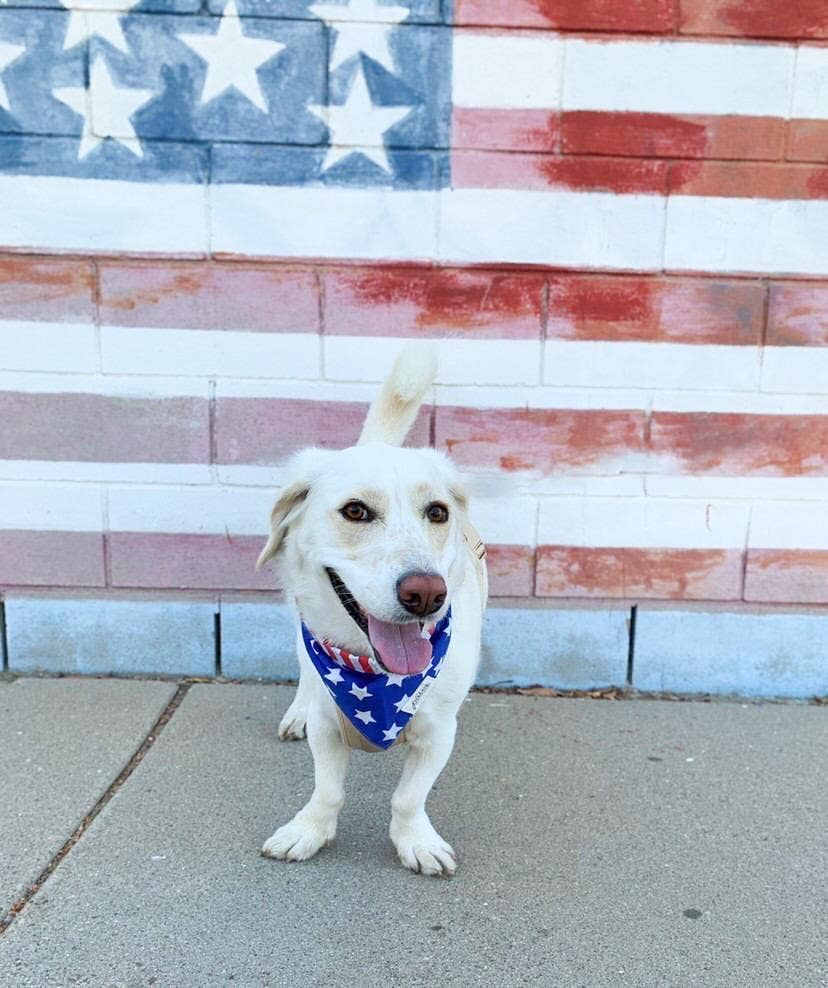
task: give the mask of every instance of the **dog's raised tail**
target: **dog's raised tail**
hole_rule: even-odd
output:
[[[424,396],[435,380],[437,372],[437,360],[436,349],[432,344],[407,344],[398,355],[389,375],[368,411],[358,443],[382,442],[394,445],[402,444],[416,417]]]

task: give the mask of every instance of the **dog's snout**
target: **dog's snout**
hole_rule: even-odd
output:
[[[420,617],[425,617],[439,610],[445,602],[447,589],[444,579],[437,574],[422,572],[414,572],[406,575],[397,582],[397,598],[407,611]]]

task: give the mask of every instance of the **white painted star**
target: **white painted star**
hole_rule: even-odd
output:
[[[375,723],[375,720],[370,712],[371,711],[357,711],[354,715],[356,719],[358,719],[366,725],[371,723]]]
[[[136,111],[155,96],[154,91],[119,87],[115,86],[103,56],[97,55],[90,68],[90,85],[88,90],[81,87],[64,87],[53,90],[54,97],[68,106],[85,119],[78,154],[79,159],[84,158],[106,138],[112,138],[138,157],[143,157],[143,151],[130,120]]]
[[[324,678],[335,684],[339,684],[343,681],[343,677],[341,672],[338,667],[334,667],[326,674],[325,674]]]
[[[366,689],[368,688],[358,686],[354,683],[350,688],[349,693],[353,695],[361,701],[373,695]]]
[[[60,0],[63,6],[71,12],[63,45],[64,51],[94,36],[102,38],[123,52],[128,53],[129,49],[120,24],[120,18],[135,6],[140,0],[103,0],[99,3],[94,0]]]
[[[7,66],[8,66],[26,51],[27,47],[0,41],[0,76]],[[11,109],[6,90],[0,78],[0,105],[7,110]]]
[[[261,110],[267,113],[268,107],[256,71],[272,58],[286,48],[286,44],[266,39],[249,37],[243,34],[234,0],[229,0],[221,18],[217,33],[211,35],[183,33],[177,36],[207,63],[207,71],[199,102],[204,104],[226,92],[229,88],[234,88]]]
[[[403,119],[413,110],[414,106],[378,106],[372,102],[361,63],[345,103],[327,106],[309,105],[308,109],[323,121],[330,131],[330,146],[322,166],[324,172],[339,161],[355,153],[363,154],[389,174],[390,169],[382,135]]]
[[[407,18],[410,12],[407,7],[382,5],[375,0],[349,0],[348,4],[314,4],[308,10],[336,29],[336,39],[330,62],[330,69],[334,70],[354,55],[363,53],[385,67],[390,72],[395,73],[396,69],[388,42],[390,33],[394,26]]]
[[[387,730],[383,732],[383,740],[395,740],[399,734],[403,729],[395,724],[391,724],[393,725]]]
[[[387,674],[387,679],[386,686],[397,686],[402,687],[405,677],[395,674]]]

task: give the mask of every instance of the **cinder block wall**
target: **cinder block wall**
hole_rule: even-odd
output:
[[[365,408],[403,338],[434,338],[441,344],[441,378],[410,439],[446,449],[465,469],[513,475],[514,494],[475,506],[476,520],[488,543],[494,598],[483,678],[583,687],[636,681],[646,688],[806,694],[828,692],[828,49],[828,11],[791,4],[682,0],[588,3],[475,0],[309,4],[300,0],[148,0],[133,4],[15,2],[0,9],[0,564],[7,667],[287,675],[290,642],[282,611],[249,608],[275,600],[276,576],[253,572],[285,455],[304,445],[343,446],[355,440]],[[513,634],[536,642],[532,657],[503,658]],[[134,649],[103,647],[123,621]]]

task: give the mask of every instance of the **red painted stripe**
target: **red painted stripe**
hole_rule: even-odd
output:
[[[618,0],[507,0],[454,0],[453,23],[459,25],[503,26],[518,27],[653,33],[670,33],[674,26],[673,0],[631,0],[625,3]]]
[[[420,269],[379,268],[375,269],[345,269],[324,273],[325,331],[330,335],[409,336],[495,338],[538,338],[541,331],[544,277],[537,274],[501,274],[453,269]]]
[[[292,270],[288,268],[246,267],[232,264],[177,262],[160,265],[148,264],[104,263],[100,265],[100,314],[102,323],[116,325],[272,332],[317,332],[319,328],[319,294],[315,274],[308,270]]]
[[[306,446],[338,449],[356,443],[368,408],[368,404],[285,399],[247,398],[221,398],[216,403],[215,427],[217,456],[219,463],[280,464],[288,454]],[[429,440],[430,406],[421,409],[406,443],[412,446],[428,446]]]
[[[536,594],[542,597],[586,597],[732,600],[741,599],[742,550],[729,550],[610,548],[588,548],[565,546],[540,546],[538,551]]]
[[[771,345],[828,346],[828,284],[800,284],[771,284],[769,301],[767,343]]]
[[[560,143],[561,118],[559,112],[542,109],[506,109],[455,107],[452,114],[452,147],[491,150],[512,150],[558,152]]]
[[[104,537],[98,533],[58,531],[0,530],[0,586],[13,587],[101,587],[105,585],[104,552]]]
[[[605,340],[739,345],[757,345],[761,342],[766,289],[758,282],[716,279],[560,274],[548,278],[549,288],[547,338],[567,340]]]
[[[828,199],[828,168],[815,165],[744,162],[680,162],[670,165],[668,179],[668,191],[672,194],[725,197],[732,198],[790,199]]]
[[[646,414],[642,411],[529,409],[477,409],[447,406],[435,409],[435,445],[446,450],[458,464],[507,470],[532,470],[546,472],[593,470],[600,465],[643,451]]]
[[[680,0],[680,31],[689,34],[708,34],[747,37],[815,39],[828,38],[828,8],[824,0],[791,0],[787,3],[776,0]]]
[[[783,158],[787,121],[781,118],[726,115],[674,115],[657,113],[590,111],[566,111],[561,118],[561,148],[565,153],[666,158],[700,158],[746,160],[756,159],[777,160]]]
[[[13,423],[15,428],[0,429],[0,459],[71,460],[94,462],[183,462],[208,463],[210,456],[210,428],[208,400],[194,397],[148,398],[117,397],[93,394],[0,392],[0,422]]]
[[[535,549],[527,546],[502,544],[500,545],[487,545],[486,561],[488,574],[490,597],[523,597],[532,596],[534,587]]]
[[[458,188],[561,189],[575,191],[612,192],[622,194],[671,194],[737,198],[787,199],[828,199],[828,167],[798,163],[685,161],[669,163],[660,159],[579,155],[527,154],[516,152],[476,151],[459,150],[452,153],[452,182]]]
[[[215,534],[116,532],[106,534],[56,531],[0,530],[0,587],[110,587],[121,590],[271,591],[280,587],[277,571],[271,568],[257,573],[255,563],[266,536],[227,536]],[[491,596],[531,596],[534,582],[534,550],[526,546],[496,545],[487,547]],[[104,565],[105,551],[109,561],[110,578],[107,584]],[[330,646],[323,642],[321,647],[333,658]],[[343,659],[352,669],[348,654],[343,653]]]
[[[641,193],[666,194],[667,163],[658,160],[602,157],[598,156],[565,156],[461,150],[453,152],[451,157],[452,179],[455,188],[563,189],[577,191],[599,191],[619,193]]]
[[[828,550],[795,550],[749,549],[747,555],[745,599],[754,602],[782,602],[828,604]]]
[[[264,537],[179,533],[145,533],[115,532],[106,535],[112,586],[122,588],[145,588],[262,590],[276,588],[279,584],[275,571],[269,569],[256,573],[255,563],[264,543]]]
[[[787,157],[792,160],[797,161],[819,162],[828,163],[828,120],[790,120],[789,125],[789,139]]]
[[[95,318],[94,287],[94,267],[90,262],[53,259],[47,260],[0,256],[0,320],[93,323]]]
[[[828,476],[828,416],[810,415],[770,415],[658,412],[652,414],[650,433],[650,451],[670,461],[674,461],[681,472],[721,475],[813,476]]]

